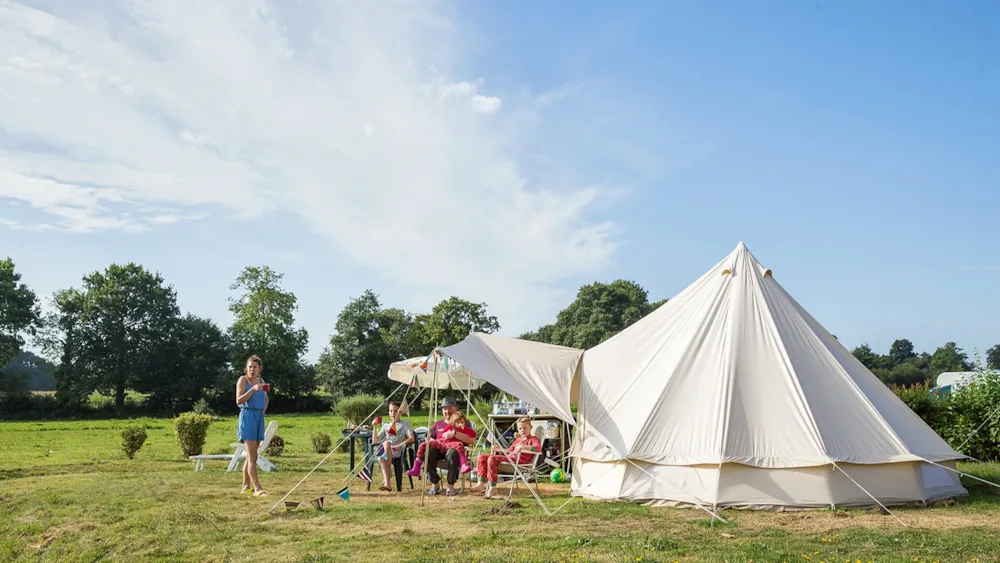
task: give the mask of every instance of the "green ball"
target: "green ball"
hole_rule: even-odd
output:
[[[561,469],[557,468],[553,469],[550,475],[551,482],[556,483],[562,483],[565,479],[565,474]]]

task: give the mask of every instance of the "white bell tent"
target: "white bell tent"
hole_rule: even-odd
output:
[[[730,255],[654,312],[598,346],[584,351],[492,335],[474,334],[461,343],[440,349],[488,382],[578,426],[570,453],[575,458],[571,494],[593,499],[619,499],[658,505],[695,505],[716,508],[803,509],[935,501],[967,493],[956,475],[955,460],[966,457],[957,453],[799,305],[741,243]],[[569,410],[571,401],[579,407],[576,421]]]

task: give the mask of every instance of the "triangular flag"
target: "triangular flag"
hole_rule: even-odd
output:
[[[393,422],[388,430],[388,434],[395,436],[397,435],[395,422]]]
[[[385,452],[384,444],[380,443],[375,453],[376,457],[388,460],[388,457]]]
[[[371,468],[367,465],[366,464],[357,475],[360,479],[372,484],[373,480],[371,474]]]
[[[417,378],[417,374],[413,373],[410,383],[411,387],[416,388],[418,387]]]
[[[446,355],[443,360],[444,360],[444,367],[446,371],[449,369],[449,359]]]
[[[349,488],[346,486],[339,490],[336,494],[344,500],[349,502],[350,501],[350,497]]]
[[[420,366],[420,368],[424,371],[426,371],[428,367],[428,364],[425,360]]]

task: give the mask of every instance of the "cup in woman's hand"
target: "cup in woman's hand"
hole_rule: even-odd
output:
[[[261,390],[265,392],[269,392],[271,389],[271,385],[266,383],[262,384],[261,385]]]

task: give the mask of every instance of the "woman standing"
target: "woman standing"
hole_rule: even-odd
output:
[[[249,491],[252,484],[255,496],[264,496],[268,494],[259,483],[257,470],[258,448],[264,437],[265,430],[264,417],[269,401],[266,389],[270,387],[259,377],[262,370],[261,358],[253,354],[246,362],[246,373],[238,379],[236,387],[236,402],[240,409],[237,430],[238,441],[244,443],[247,457],[244,467],[241,494]]]

